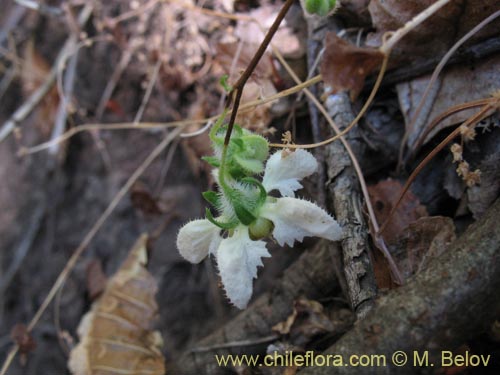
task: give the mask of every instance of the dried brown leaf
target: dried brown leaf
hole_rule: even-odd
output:
[[[306,299],[307,298],[300,298],[294,302],[294,308],[292,313],[286,320],[275,325],[272,329],[277,332],[284,335],[289,335],[292,342],[296,345],[302,347],[311,341],[312,338],[319,335],[331,332],[334,330],[334,326],[332,322],[324,312],[323,306],[318,302]]]
[[[417,197],[411,191],[407,191],[387,227],[383,233],[383,238],[387,244],[393,243],[406,227],[411,223],[423,216],[428,216],[425,206],[421,205]],[[403,186],[400,182],[389,178],[374,185],[368,187],[369,193],[373,203],[375,212],[377,219],[380,223],[384,223],[388,217],[402,190]]]
[[[326,37],[324,56],[320,67],[320,71],[325,82],[332,87],[333,92],[337,92],[347,90],[350,92],[351,100],[355,100],[363,88],[366,76],[375,71],[381,64],[383,60],[383,54],[376,49],[370,48],[363,48],[352,45],[340,38],[335,33],[328,33]]]
[[[257,51],[259,44],[245,44],[243,49],[239,50],[238,43],[222,43],[217,46],[217,56],[215,60],[222,68],[227,73],[231,73],[231,68],[234,63],[234,69],[229,79],[230,84],[235,82],[239,77],[241,72],[246,68]],[[242,97],[242,103],[274,95],[277,91],[273,83],[273,77],[274,71],[270,54],[266,52],[257,66],[243,90]],[[236,121],[239,125],[254,131],[263,132],[266,130],[272,119],[270,111],[271,103],[267,103],[256,108],[249,112],[238,114]]]
[[[161,350],[163,343],[159,332],[151,329],[152,323],[156,317],[158,308],[154,296],[157,290],[157,284],[153,277],[145,268],[147,261],[147,235],[142,235],[132,249],[121,267],[110,280],[102,296],[92,305],[92,309],[82,319],[78,328],[80,343],[71,351],[68,365],[73,375],[107,375],[111,373],[120,374],[165,374],[164,360]]]
[[[422,24],[412,31],[396,46],[393,57],[397,57],[400,61],[431,56],[442,55],[457,40],[481,21],[500,8],[498,0],[483,0],[480,7],[475,1],[452,1],[446,5]],[[373,44],[380,43],[383,34],[388,31],[394,31],[401,27],[408,21],[438,0],[371,0],[369,7],[373,25],[378,31],[370,37]],[[500,29],[497,21],[497,25],[491,25],[480,32],[475,39],[497,34]]]

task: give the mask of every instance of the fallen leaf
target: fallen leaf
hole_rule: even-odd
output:
[[[318,302],[306,299],[307,298],[300,298],[294,302],[294,308],[292,313],[286,320],[275,325],[272,330],[281,334],[290,336],[290,340],[295,346],[303,347],[313,339],[316,336],[334,331],[334,326],[332,322],[324,312],[323,306]]]
[[[111,373],[120,374],[165,374],[164,360],[161,350],[163,344],[160,332],[151,330],[151,325],[157,314],[157,304],[154,298],[157,288],[156,282],[152,275],[146,270],[147,256],[146,244],[148,236],[143,234],[131,250],[128,256],[118,271],[111,277],[105,290],[101,297],[93,303],[91,310],[82,319],[78,328],[79,344],[71,351],[68,365],[73,375],[107,375]]]
[[[222,68],[225,73],[232,73],[229,78],[229,83],[232,84],[237,81],[241,73],[248,65],[258,49],[258,44],[244,44],[244,48],[240,50],[236,41],[231,43],[220,43],[217,47],[217,56],[215,60]],[[243,103],[274,95],[277,91],[272,80],[274,72],[271,55],[266,52],[257,66],[243,90],[241,101]],[[266,103],[255,108],[250,111],[243,111],[237,115],[236,122],[241,126],[257,132],[261,133],[267,129],[272,119],[270,112],[272,103]],[[230,70],[234,64],[234,70]]]
[[[499,55],[484,59],[474,64],[474,69],[463,65],[456,65],[449,68],[440,75],[441,84],[435,83],[434,87],[439,90],[435,96],[428,95],[426,106],[430,103],[432,104],[426,117],[427,121],[417,121],[413,128],[409,127],[431,77],[428,75],[396,85],[400,107],[405,119],[406,129],[409,133],[407,144],[414,154],[417,151],[414,146],[426,144],[442,130],[450,126],[461,123],[479,111],[480,107],[458,111],[444,119],[432,129],[425,127],[442,113],[455,106],[464,103],[490,97],[491,93],[498,87],[497,83],[500,79],[500,74],[497,68],[500,63]]]
[[[409,190],[406,193],[383,233],[382,234],[386,244],[390,244],[397,240],[398,237],[407,226],[421,217],[428,216],[426,208],[421,204],[416,196]],[[375,185],[368,186],[368,190],[374,206],[375,214],[379,223],[384,223],[388,217],[402,190],[403,186],[399,181],[390,178],[381,181]]]
[[[379,67],[383,60],[383,54],[376,49],[370,48],[363,48],[352,45],[339,37],[333,33],[326,34],[325,51],[320,67],[320,72],[324,80],[332,89],[334,93],[341,91],[348,90],[350,93],[351,100],[355,100],[363,88],[366,76],[372,73]]]
[[[233,34],[246,44],[260,45],[265,36],[264,31],[269,29],[279,13],[280,5],[265,4],[265,3],[243,15],[251,17],[257,20],[261,27],[257,23],[253,22],[239,21],[236,26]],[[294,59],[302,58],[305,54],[305,46],[304,39],[298,37],[292,28],[295,25],[290,25],[286,17],[273,37],[272,42],[273,45],[285,58]]]
[[[397,44],[391,56],[393,61],[397,60],[401,62],[408,61],[415,63],[415,59],[443,55],[454,42],[488,16],[500,8],[498,0],[484,0],[479,7],[475,1],[452,1],[404,37],[402,41]],[[374,45],[379,45],[383,34],[388,31],[394,31],[401,27],[408,21],[438,0],[409,0],[405,1],[395,0],[371,0],[368,8],[371,15],[373,25],[378,32],[369,35],[369,44]],[[493,22],[470,40],[476,40],[498,34],[500,27],[499,22]]]

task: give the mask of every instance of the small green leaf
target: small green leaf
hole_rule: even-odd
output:
[[[337,4],[336,0],[305,0],[305,3],[304,1],[306,11],[311,14],[316,14],[320,16],[325,16],[329,14],[336,6]]]
[[[213,205],[215,208],[219,209],[220,205],[220,198],[218,194],[216,192],[212,191],[207,191],[202,193],[203,198],[209,203]]]
[[[229,92],[233,90],[233,87],[230,85],[229,85],[227,81],[228,81],[229,76],[226,74],[225,74],[220,78],[219,82],[226,92]]]
[[[243,150],[245,146],[244,141],[240,138],[232,137],[230,142],[239,150],[236,151],[241,151]]]
[[[237,217],[240,221],[242,224],[247,225],[251,224],[252,222],[256,220],[256,216],[253,215],[251,211],[250,211],[239,201],[233,201],[233,207]]]
[[[218,168],[220,167],[220,161],[217,157],[211,156],[203,156],[201,159],[205,161],[210,165],[213,167]]]
[[[246,135],[240,138],[244,143],[247,156],[251,156],[258,160],[263,161],[267,159],[269,152],[269,145],[266,139],[261,136],[252,134],[250,135]]]
[[[254,206],[254,202],[243,195],[240,191],[236,190],[231,190],[226,192],[229,199],[234,209],[234,211],[237,217],[242,224],[247,225],[251,223],[256,220],[257,216],[253,214],[251,206]]]
[[[211,212],[207,207],[205,212],[207,220],[208,220],[213,224],[220,228],[225,230],[229,230],[234,228],[238,225],[238,221],[235,220],[227,223],[221,222],[215,219],[214,218]]]
[[[259,207],[260,206],[266,201],[267,197],[267,193],[264,187],[261,182],[256,179],[252,177],[246,177],[240,180],[242,182],[259,187],[260,194],[258,202]]]
[[[238,165],[246,171],[255,174],[261,173],[264,169],[263,163],[259,160],[253,159],[247,159],[238,155],[235,155],[234,158]]]

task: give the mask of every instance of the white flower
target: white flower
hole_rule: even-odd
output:
[[[225,288],[228,297],[235,306],[241,309],[245,308],[252,295],[252,290],[253,278],[257,278],[257,266],[263,266],[261,258],[271,256],[266,248],[266,243],[263,241],[254,241],[250,239],[247,227],[240,225],[235,230],[232,236],[222,241],[217,252],[217,262],[222,282]]]
[[[286,151],[278,151],[270,157],[266,165],[262,183],[267,192],[277,189],[285,198],[268,198],[258,211],[258,216],[271,221],[274,226],[272,235],[282,247],[285,243],[292,247],[295,240],[302,241],[305,236],[316,236],[335,241],[342,239],[342,230],[332,216],[313,203],[304,200],[293,198],[294,191],[302,187],[299,180],[313,173],[317,167],[316,159],[307,151],[299,150],[294,152]],[[216,257],[221,279],[229,299],[234,305],[241,309],[245,308],[251,298],[253,279],[257,277],[257,267],[263,266],[261,258],[270,256],[264,241],[253,241],[249,235],[249,228],[241,223],[231,231],[227,238],[221,238],[221,229],[206,219],[190,221],[179,231],[177,242],[180,254],[187,260],[193,263],[198,263],[211,253]]]
[[[285,151],[279,151],[273,154],[267,161],[262,184],[268,192],[277,189],[282,196],[290,197],[294,197],[294,191],[304,187],[297,181],[310,175],[316,171],[317,167],[317,162],[313,155],[306,151],[298,148],[295,152]]]
[[[266,202],[261,209],[260,215],[272,221],[274,225],[273,236],[280,245],[288,244],[289,246],[293,246],[295,240],[302,241],[305,236],[315,236],[325,238],[336,242],[342,238],[342,230],[336,221],[326,212],[316,205],[305,200],[285,197],[286,198],[278,198],[275,203]]]
[[[190,262],[195,264],[200,262],[210,254],[215,254],[222,240],[220,233],[221,229],[205,219],[191,221],[182,227],[178,234],[177,241],[177,246],[181,255]]]
[[[247,226],[238,225],[231,237],[223,239],[220,235],[220,229],[209,221],[205,219],[192,221],[181,228],[177,240],[177,246],[181,255],[187,260],[193,263],[198,263],[211,253],[216,257],[221,279],[229,299],[237,307],[241,309],[245,308],[252,295],[253,278],[257,278],[257,267],[262,265],[261,257],[271,257],[263,241],[254,241],[250,239]]]

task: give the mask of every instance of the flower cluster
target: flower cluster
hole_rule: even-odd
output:
[[[218,192],[209,191],[202,195],[216,210],[218,214],[215,218],[210,210],[206,209],[206,219],[191,221],[181,228],[177,240],[177,246],[181,255],[187,260],[193,263],[199,263],[210,254],[215,256],[221,279],[229,299],[234,305],[241,309],[245,308],[251,298],[253,279],[257,277],[257,267],[263,265],[261,259],[270,256],[263,239],[272,236],[278,244],[293,246],[295,240],[302,241],[305,236],[318,236],[334,241],[341,239],[342,231],[336,221],[325,211],[311,202],[294,197],[294,192],[303,186],[298,182],[316,171],[318,161],[308,152],[300,149],[293,152],[288,150],[278,151],[268,158],[269,150],[268,142],[262,137],[236,126],[227,148],[223,148],[223,137],[226,129],[218,124],[209,132],[215,156],[203,158],[215,168],[213,173],[218,186]],[[281,198],[274,197],[268,194],[276,190],[280,192]],[[261,182],[254,176],[260,176],[264,172]]]

